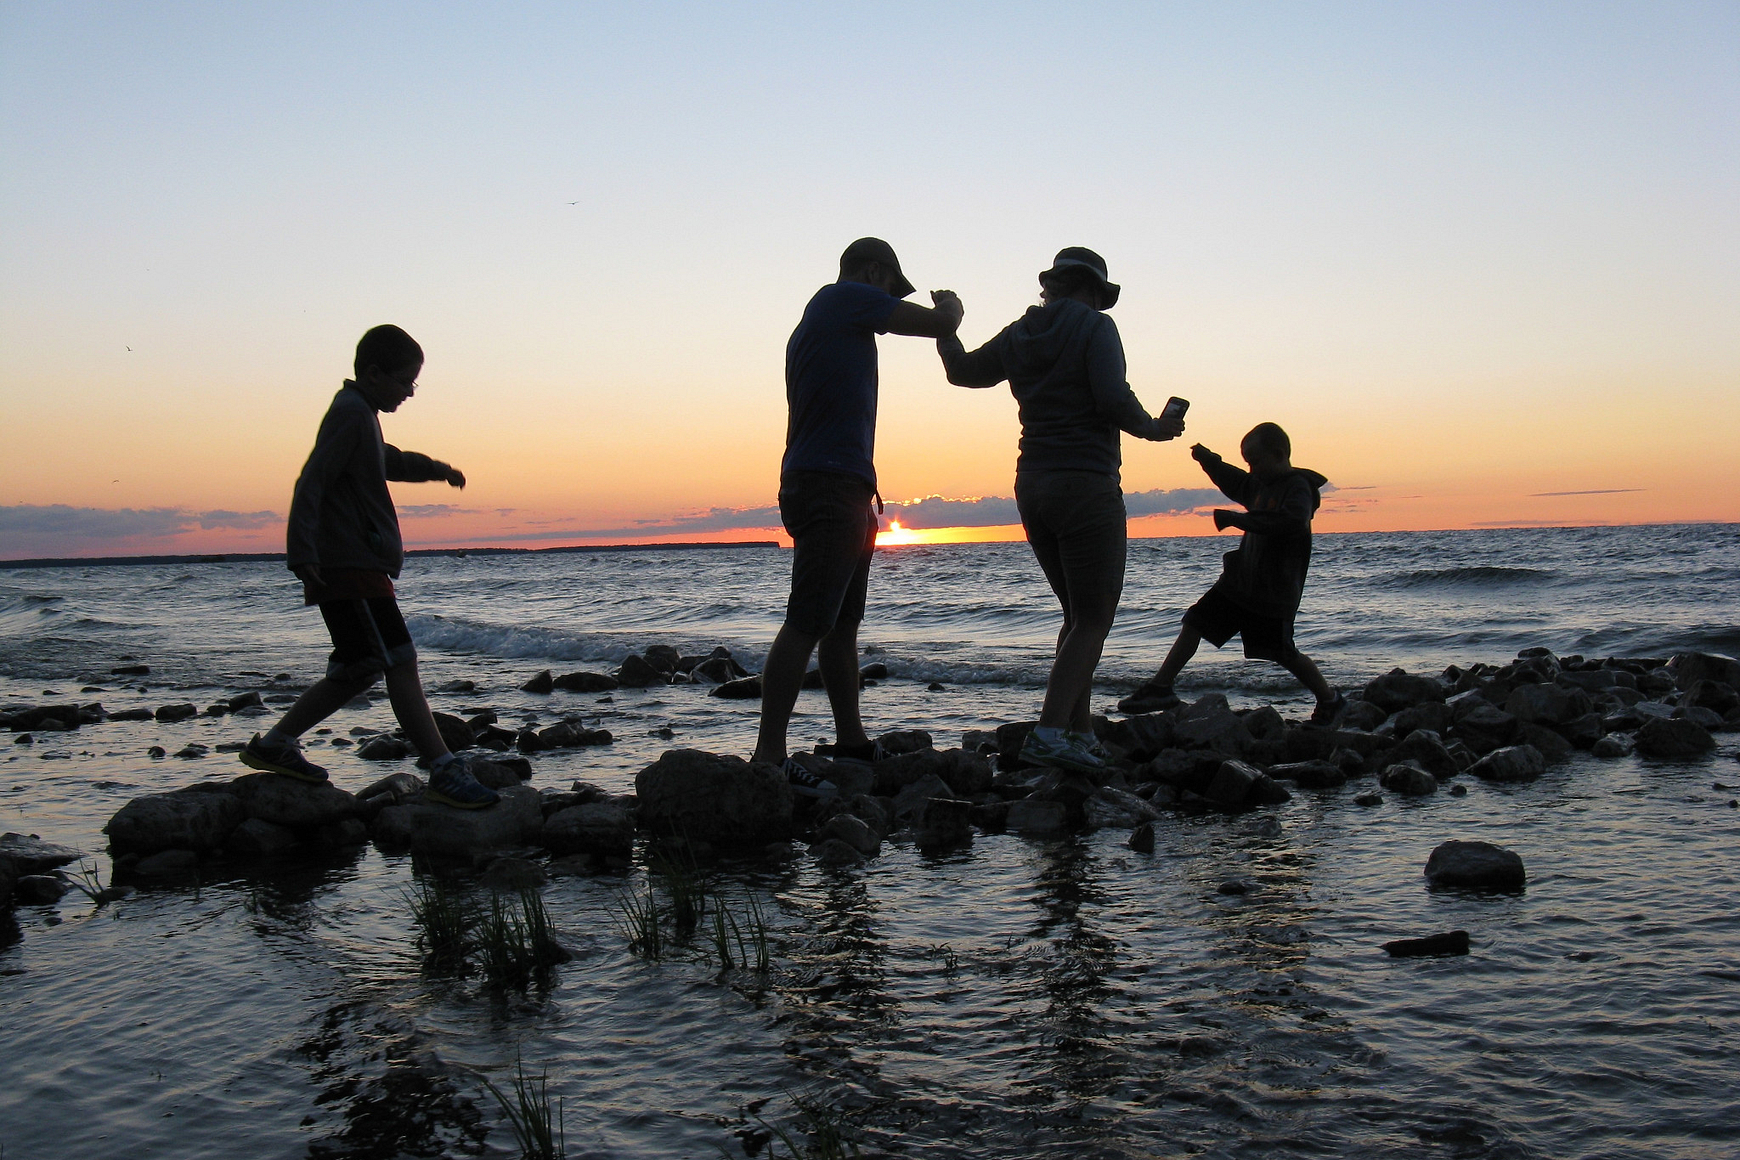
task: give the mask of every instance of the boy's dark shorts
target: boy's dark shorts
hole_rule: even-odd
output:
[[[831,632],[838,624],[857,625],[865,616],[867,581],[879,523],[872,507],[874,487],[857,477],[830,472],[796,471],[782,476],[779,500],[782,523],[794,542],[793,572],[785,622],[800,632],[819,637]]]
[[[1183,623],[1217,647],[1222,647],[1235,635],[1241,635],[1245,657],[1288,664],[1298,655],[1294,640],[1294,614],[1262,613],[1246,608],[1217,586],[1212,588],[1184,614]]]
[[[409,632],[395,600],[389,596],[364,599],[340,599],[321,601],[318,606],[335,646],[329,658],[326,677],[340,681],[373,681],[384,671],[416,660],[416,652]]]

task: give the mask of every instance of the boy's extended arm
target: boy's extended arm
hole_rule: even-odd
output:
[[[411,451],[403,451],[390,444],[383,444],[385,467],[385,478],[392,481],[409,482],[445,481],[457,487],[464,488],[464,475],[450,465],[423,454]]]
[[[1089,338],[1086,354],[1088,382],[1098,413],[1114,422],[1121,430],[1143,439],[1162,441],[1175,438],[1182,428],[1163,424],[1148,413],[1127,383],[1127,363],[1115,323],[1108,317],[1103,317]]]
[[[335,409],[329,411],[323,419],[315,444],[296,482],[287,522],[287,567],[292,569],[319,564],[318,537],[321,504],[328,487],[341,475],[356,451],[362,432],[359,413]]]
[[[1310,489],[1296,478],[1287,490],[1279,507],[1274,510],[1217,513],[1217,527],[1233,526],[1248,532],[1271,535],[1305,535],[1310,532],[1312,515],[1314,510]]]
[[[1242,505],[1248,504],[1252,496],[1253,488],[1249,473],[1227,462],[1218,455],[1199,446],[1191,451],[1212,482],[1231,500]]]

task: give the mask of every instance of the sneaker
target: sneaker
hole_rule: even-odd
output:
[[[836,763],[856,765],[867,769],[878,763],[888,759],[890,755],[884,749],[879,741],[873,739],[867,746],[857,750],[850,750],[846,747],[836,744],[830,757]]]
[[[1071,730],[1064,730],[1065,737],[1077,743],[1103,762],[1110,760],[1111,755],[1101,742],[1097,735],[1091,732],[1082,732]]]
[[[281,746],[265,742],[261,734],[256,734],[240,752],[239,757],[243,764],[260,771],[277,774],[310,784],[325,783],[328,779],[327,771],[304,757],[298,744],[293,741]]]
[[[1327,727],[1333,725],[1336,721],[1348,707],[1348,701],[1345,695],[1338,691],[1333,701],[1326,705],[1319,703],[1313,711],[1309,723],[1314,726]]]
[[[1170,685],[1159,685],[1149,682],[1139,687],[1126,697],[1119,701],[1117,707],[1120,712],[1131,715],[1143,714],[1165,710],[1179,704],[1180,700]]]
[[[800,795],[821,800],[832,799],[838,795],[838,789],[835,784],[821,777],[797,762],[794,758],[788,757],[781,766],[794,792]]]
[[[1105,763],[1091,752],[1081,741],[1079,735],[1073,737],[1061,730],[1043,730],[1054,735],[1048,738],[1042,735],[1042,728],[1036,727],[1027,736],[1020,753],[1021,759],[1027,762],[1075,772],[1094,774],[1103,773],[1106,768]]]
[[[456,758],[443,764],[432,772],[425,796],[431,801],[462,809],[482,809],[499,802],[499,794],[478,782],[462,759]]]

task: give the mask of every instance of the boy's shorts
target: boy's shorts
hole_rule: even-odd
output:
[[[868,576],[879,524],[872,507],[874,487],[854,476],[829,472],[795,471],[782,476],[779,499],[782,523],[794,542],[792,581],[785,622],[806,635],[825,636],[839,624],[857,625],[865,615]]]
[[[1212,588],[1184,614],[1183,623],[1218,648],[1224,646],[1235,634],[1242,638],[1244,654],[1247,658],[1268,660],[1283,664],[1289,663],[1298,655],[1294,640],[1294,613],[1279,614],[1258,612],[1242,606],[1217,586]]]
[[[328,678],[341,681],[373,681],[384,671],[414,661],[416,653],[409,631],[393,597],[374,597],[363,599],[336,599],[320,601],[318,605],[334,644],[326,672]]]

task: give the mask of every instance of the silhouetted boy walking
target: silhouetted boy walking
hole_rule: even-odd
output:
[[[358,343],[354,363],[356,379],[346,381],[323,418],[314,447],[296,483],[289,514],[287,564],[304,584],[305,603],[318,606],[334,643],[325,677],[302,694],[276,726],[248,742],[239,759],[252,768],[314,783],[327,781],[327,770],[305,759],[297,738],[372,685],[384,673],[393,710],[412,745],[430,765],[429,799],[469,810],[493,805],[499,796],[479,782],[443,742],[420,683],[415,648],[397,605],[393,583],[403,563],[402,539],[387,481],[445,481],[455,488],[465,487],[465,476],[451,465],[384,443],[377,413],[394,411],[414,394],[424,359],[422,348],[400,327],[385,325],[370,329]]]
[[[1199,443],[1191,453],[1224,495],[1248,509],[1243,513],[1219,508],[1212,513],[1217,531],[1233,526],[1243,531],[1239,547],[1225,555],[1222,577],[1184,616],[1181,632],[1155,677],[1118,703],[1120,711],[1131,713],[1153,712],[1178,704],[1173,682],[1205,638],[1219,648],[1235,635],[1242,636],[1245,657],[1276,661],[1299,679],[1318,698],[1311,722],[1327,726],[1344,710],[1347,701],[1329,685],[1314,663],[1294,646],[1294,618],[1301,601],[1312,549],[1311,520],[1321,501],[1320,489],[1328,481],[1320,473],[1292,467],[1290,437],[1275,423],[1261,423],[1241,441],[1241,453],[1251,471],[1236,468]]]

